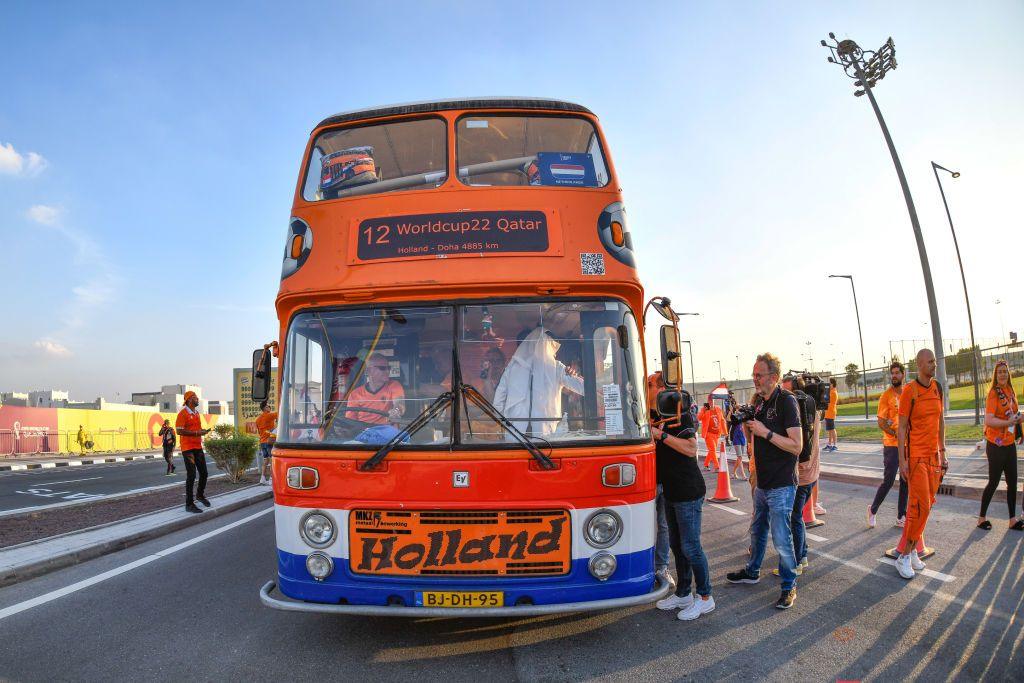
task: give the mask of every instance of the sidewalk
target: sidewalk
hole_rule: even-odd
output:
[[[162,451],[153,450],[116,453],[90,454],[83,455],[67,454],[63,455],[55,454],[25,455],[14,457],[0,457],[0,472],[7,471],[18,471],[32,469],[65,467],[120,462],[158,458],[162,458]]]
[[[25,543],[0,550],[0,587],[12,584],[132,546],[217,517],[249,505],[272,498],[272,490],[266,487],[255,485],[250,487],[211,498],[212,507],[200,514],[188,513],[179,506],[83,530]]]

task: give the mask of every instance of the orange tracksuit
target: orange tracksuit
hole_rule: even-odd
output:
[[[716,406],[712,406],[711,408],[702,410],[701,414],[699,417],[702,427],[702,432],[708,451],[707,455],[704,462],[705,467],[712,465],[714,470],[719,470],[719,465],[717,456],[718,448],[718,440],[725,422],[724,413]]]
[[[899,547],[908,548],[907,541],[915,544],[922,538],[931,508],[935,501],[942,474],[939,436],[942,414],[943,400],[937,382],[933,379],[929,387],[924,387],[917,379],[907,384],[900,399],[899,416],[908,418],[908,432],[906,449],[909,474],[908,480],[909,490],[907,517]]]

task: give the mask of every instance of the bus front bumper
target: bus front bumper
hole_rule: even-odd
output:
[[[666,596],[671,591],[671,585],[656,575],[656,583],[653,591],[642,595],[590,601],[557,604],[525,605],[485,608],[450,608],[338,604],[311,603],[272,596],[277,584],[269,580],[260,590],[260,600],[265,606],[286,611],[378,616],[415,617],[515,617],[570,613],[616,609],[652,603]]]

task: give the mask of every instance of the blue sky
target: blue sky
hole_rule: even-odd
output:
[[[899,66],[876,90],[911,181],[931,259],[945,338],[967,338],[967,322],[955,256],[929,160],[964,172],[945,186],[959,234],[979,339],[994,341],[1004,329],[1024,332],[1019,198],[1024,159],[1024,54],[1019,48],[1024,4],[1010,1],[965,5],[955,2],[859,3],[854,9],[833,3],[362,3],[102,3],[7,3],[0,32],[0,232],[5,250],[0,389],[70,388],[74,398],[121,397],[169,383],[200,382],[210,398],[229,398],[230,370],[277,332],[272,303],[279,283],[280,257],[300,156],[311,127],[326,115],[363,106],[465,95],[522,94],[577,100],[600,115],[620,175],[645,287],[703,315],[686,321],[699,379],[737,372],[746,376],[756,351],[775,349],[789,366],[859,361],[851,297],[846,282],[825,279],[829,271],[855,274],[869,365],[879,365],[891,339],[931,339],[919,262],[898,183],[870,108],[817,43],[830,30],[873,49],[893,35]]]

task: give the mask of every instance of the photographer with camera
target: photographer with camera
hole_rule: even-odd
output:
[[[682,410],[678,426],[651,427],[656,446],[657,481],[663,492],[669,532],[669,541],[676,563],[677,580],[675,593],[657,602],[657,608],[663,610],[681,609],[677,616],[678,620],[693,620],[715,609],[715,603],[712,597],[709,564],[701,544],[702,508],[706,491],[705,481],[698,465],[696,431],[689,410]],[[679,394],[687,399],[686,391]]]
[[[796,571],[797,561],[794,550],[791,518],[796,495],[798,458],[803,446],[800,412],[796,397],[779,386],[781,368],[779,359],[770,352],[758,355],[751,376],[760,401],[753,418],[746,423],[752,435],[757,482],[754,491],[754,518],[751,525],[751,557],[745,569],[727,574],[727,580],[732,583],[757,584],[760,579],[760,569],[764,558],[770,528],[774,547],[779,555],[779,570],[782,592],[775,606],[780,609],[787,609],[793,605],[796,595]]]

